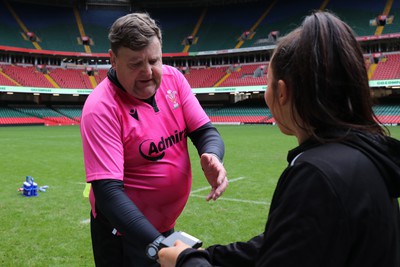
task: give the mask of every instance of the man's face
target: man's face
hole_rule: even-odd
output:
[[[146,99],[154,95],[161,83],[162,75],[162,56],[161,45],[157,37],[153,37],[148,46],[139,51],[135,51],[125,47],[121,47],[118,51],[117,55],[110,50],[109,53],[112,66],[115,69],[118,80],[127,92],[134,97],[140,99]]]

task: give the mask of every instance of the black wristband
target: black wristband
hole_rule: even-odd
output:
[[[146,254],[150,259],[157,260],[158,258],[158,252],[160,248],[160,243],[166,238],[162,235],[159,235],[154,241],[148,245],[147,244],[146,250]]]

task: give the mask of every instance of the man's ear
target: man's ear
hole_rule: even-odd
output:
[[[278,91],[278,97],[279,103],[281,106],[286,104],[288,101],[289,96],[288,95],[288,91],[286,83],[283,80],[279,80],[278,83],[278,88],[277,93]]]
[[[116,61],[115,57],[116,57],[114,53],[113,53],[111,49],[108,50],[108,51],[110,59],[110,64],[111,62],[112,67],[115,67],[115,59]]]

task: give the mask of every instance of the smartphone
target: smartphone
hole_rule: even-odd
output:
[[[174,246],[175,241],[178,240],[179,240],[185,243],[193,248],[198,248],[202,246],[202,241],[182,231],[176,231],[167,237],[160,243],[160,247],[170,247]]]

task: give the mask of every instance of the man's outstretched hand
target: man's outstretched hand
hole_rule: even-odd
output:
[[[203,170],[204,174],[208,181],[211,186],[211,190],[206,199],[208,201],[212,199],[215,200],[219,198],[223,194],[226,189],[228,185],[227,173],[222,163],[216,155],[207,153],[201,155],[200,163]]]

